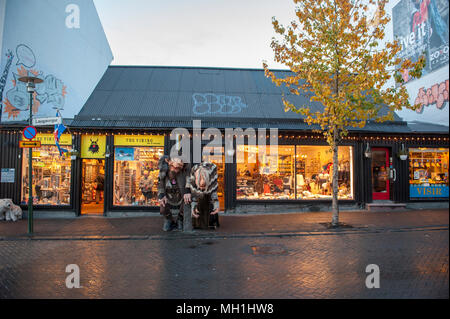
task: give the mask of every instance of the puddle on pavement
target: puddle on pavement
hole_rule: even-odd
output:
[[[251,246],[253,254],[253,255],[258,256],[273,256],[286,255],[288,254],[288,250],[282,246]]]
[[[208,246],[216,244],[218,242],[212,241],[208,241],[204,242],[200,242],[189,246],[187,248],[193,249],[201,247],[203,245],[208,245]]]

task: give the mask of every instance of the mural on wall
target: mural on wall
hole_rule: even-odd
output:
[[[448,0],[402,0],[392,9],[393,25],[393,34],[395,39],[399,40],[402,47],[398,57],[407,58],[415,62],[421,54],[425,53],[427,62],[423,75],[439,69],[449,63],[449,33],[448,28],[449,22],[449,5]],[[406,83],[411,80],[407,69],[402,74],[403,79]]]
[[[242,109],[248,106],[242,102],[241,97],[237,96],[219,95],[211,93],[194,93],[192,97],[194,101],[194,105],[192,110],[194,114],[199,115],[205,115],[218,114],[222,115],[229,114],[237,114],[241,113]]]
[[[4,19],[3,23],[2,46],[0,56],[0,68],[4,73],[5,81],[1,99],[0,116],[0,123],[28,121],[29,115],[29,104],[30,96],[26,89],[26,84],[18,80],[21,76],[35,76],[41,78],[44,82],[36,85],[36,90],[33,94],[33,112],[35,117],[54,117],[56,108],[63,118],[73,118],[80,110],[90,95],[112,60],[112,54],[94,4],[92,0],[58,0],[37,1],[33,0],[6,0]],[[39,23],[34,19],[29,17],[39,17]],[[11,51],[10,57],[11,61],[5,58]]]
[[[62,81],[51,74],[45,75],[42,71],[31,68],[36,64],[36,59],[32,49],[22,43],[16,47],[17,71],[12,73],[12,88],[7,91],[3,100],[3,112],[2,117],[6,115],[8,119],[19,120],[26,120],[29,116],[29,93],[27,92],[26,83],[19,81],[19,78],[25,76],[32,76],[41,78],[45,81],[36,85],[35,93],[33,93],[33,114],[38,114],[40,107],[45,104],[51,104],[52,108],[60,110],[63,109],[66,93],[67,95],[66,87]]]
[[[422,114],[424,110],[424,108],[430,106],[435,105],[437,109],[441,109],[448,105],[449,99],[449,79],[440,83],[436,83],[428,88],[421,87],[419,90],[414,104],[421,104],[420,108],[416,110],[417,113]]]

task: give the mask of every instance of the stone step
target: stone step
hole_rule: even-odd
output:
[[[402,203],[384,202],[372,202],[374,203],[370,203],[366,204],[366,209],[369,211],[377,212],[396,211],[401,211],[406,210],[406,203]]]

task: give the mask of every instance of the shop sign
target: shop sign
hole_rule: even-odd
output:
[[[0,179],[1,183],[14,183],[15,181],[15,169],[13,168],[2,168],[1,170],[1,174]]]
[[[106,153],[106,135],[82,135],[81,142],[81,158],[104,158]]]
[[[37,141],[41,142],[42,145],[56,145],[54,135],[51,133],[38,133],[34,139],[31,141]],[[62,134],[60,138],[60,140],[59,144],[62,145],[72,145],[72,135],[70,134]]]
[[[449,197],[449,187],[446,185],[441,185],[437,184],[437,185],[430,184],[429,186],[419,185],[410,185],[410,197],[413,198],[447,198]]]
[[[41,142],[39,141],[19,141],[19,147],[22,148],[37,148],[41,147]]]
[[[114,143],[115,145],[124,146],[164,146],[164,136],[160,135],[153,136],[151,135],[115,135],[114,138]]]

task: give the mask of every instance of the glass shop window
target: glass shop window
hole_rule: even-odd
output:
[[[415,199],[420,199],[433,198],[440,199],[449,197],[449,181],[448,177],[449,173],[449,148],[409,148],[409,170],[410,198]]]
[[[164,151],[164,147],[115,147],[114,158],[114,179],[113,204],[119,206],[158,206],[157,192],[158,175],[159,173],[158,162]]]
[[[244,152],[244,163],[237,163],[237,199],[262,199],[266,200],[275,199],[295,199],[295,185],[294,164],[295,146],[278,146],[278,156],[274,160],[270,158],[270,148],[273,146],[266,146],[265,149],[257,146],[238,145],[238,152]]]
[[[332,174],[333,170],[332,159],[332,150],[327,146],[296,146],[296,172],[297,198],[306,200],[319,199],[332,199]],[[338,149],[338,160],[339,164],[338,171],[338,199],[353,199],[353,170],[352,147],[348,146],[340,146]]]
[[[328,146],[278,146],[278,153],[276,158],[271,157],[270,146],[260,149],[256,146],[238,145],[238,152],[244,152],[244,163],[237,163],[237,199],[254,200],[275,200],[298,199],[311,200],[332,198],[332,154]],[[353,199],[353,170],[352,147],[343,146],[338,149],[339,155],[338,181],[339,187],[338,199]]]
[[[32,158],[33,180],[32,179],[33,201],[33,205],[50,205],[55,206],[66,205],[70,205],[71,165],[71,161],[70,157],[60,156],[57,146],[49,145],[43,145],[39,148],[33,149]],[[29,157],[29,152],[27,150],[23,152],[22,169],[22,182],[21,184],[22,204],[27,204],[29,195],[29,171],[28,167]]]

